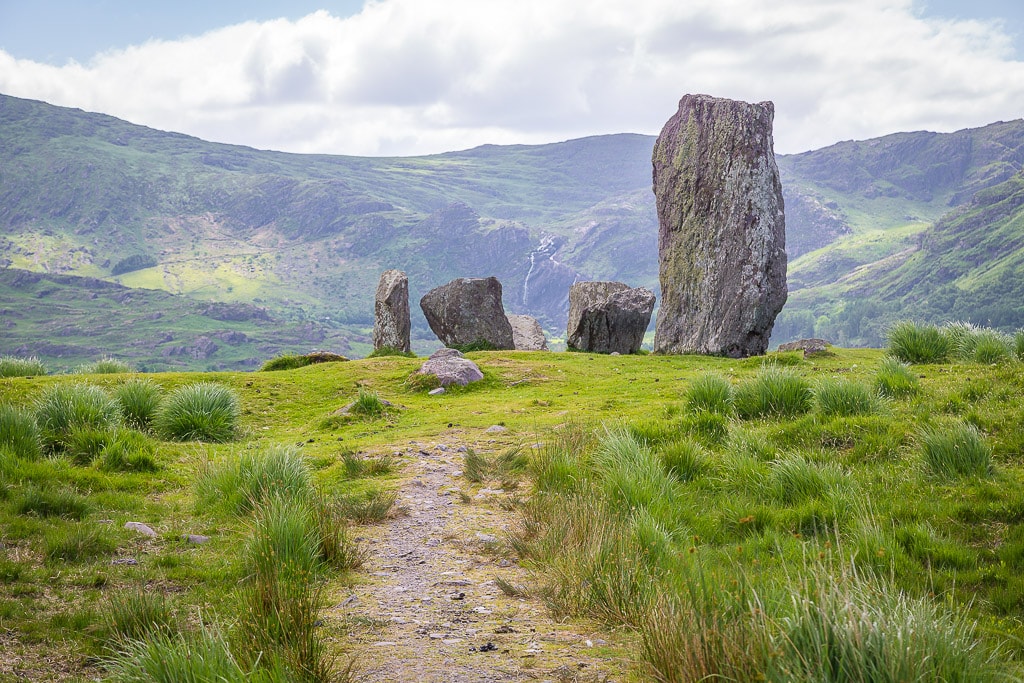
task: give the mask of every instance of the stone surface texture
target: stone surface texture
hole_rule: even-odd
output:
[[[639,350],[655,304],[655,294],[644,288],[632,288],[621,282],[579,282],[572,285],[569,294],[570,305],[567,329],[567,342],[569,347],[583,351],[602,353],[635,353]]]
[[[544,351],[548,350],[543,329],[536,319],[527,315],[507,315],[512,330],[515,350],[524,351]]]
[[[474,362],[464,357],[462,353],[455,349],[443,348],[432,354],[417,372],[421,374],[431,374],[437,377],[442,387],[454,384],[464,386],[472,382],[483,379],[483,374]]]
[[[410,352],[410,330],[409,285],[408,278],[404,272],[392,269],[383,272],[377,287],[375,297],[375,321],[373,335],[374,350],[389,348],[404,352]]]
[[[655,353],[696,353],[743,357],[765,353],[775,318],[787,299],[784,207],[780,179],[774,156],[772,131],[774,107],[770,101],[754,104],[699,95],[685,95],[659,135],[653,153],[653,185],[659,221],[659,273],[662,297],[654,345]]]
[[[511,324],[505,314],[502,302],[502,286],[496,277],[482,278],[459,278],[432,290],[422,297],[420,305],[431,329],[447,347],[488,344],[497,349],[511,350],[515,348]]]

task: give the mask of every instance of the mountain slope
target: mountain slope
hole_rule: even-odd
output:
[[[372,323],[372,296],[380,271],[397,267],[410,273],[416,334],[430,338],[415,301],[429,289],[455,277],[495,275],[504,283],[506,309],[537,316],[555,336],[564,329],[568,285],[577,279],[614,279],[657,289],[657,223],[650,186],[651,136],[611,135],[537,146],[490,146],[424,157],[378,158],[286,154],[212,143],[130,124],[114,118],[0,95],[0,267],[97,278],[135,288],[161,290],[197,300],[256,304],[277,319],[321,325],[358,344]],[[1024,163],[1024,121],[1013,121],[950,134],[904,133],[778,158],[786,199],[790,300],[776,327],[775,341],[817,333],[843,344],[879,344],[882,324],[861,326],[859,320],[888,320],[914,299],[888,293],[914,284],[891,270],[917,249],[932,224],[953,235],[963,226],[944,215],[966,205],[977,192],[1009,181]],[[981,276],[989,261],[983,258],[958,276],[961,289]],[[1018,249],[1009,225],[988,252]],[[863,273],[887,287],[854,286]]]

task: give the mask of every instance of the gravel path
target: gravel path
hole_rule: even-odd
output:
[[[406,512],[363,534],[371,554],[363,570],[368,580],[351,588],[325,616],[347,631],[345,648],[356,655],[358,679],[367,683],[412,681],[462,683],[529,681],[626,681],[626,663],[608,652],[621,650],[609,638],[577,622],[554,622],[539,600],[506,596],[494,581],[497,576],[514,585],[526,585],[527,573],[510,558],[500,540],[516,516],[500,506],[512,493],[470,486],[460,474],[466,446],[454,437],[440,444],[410,443],[399,453],[407,463],[397,505]],[[476,449],[480,452],[503,448],[492,444]],[[470,503],[463,502],[460,489],[471,495]]]

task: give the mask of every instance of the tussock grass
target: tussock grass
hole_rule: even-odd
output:
[[[105,357],[93,362],[79,366],[74,370],[75,374],[113,374],[130,373],[135,371],[133,367],[127,362],[110,357]]]
[[[245,562],[251,578],[243,593],[243,609],[239,624],[244,651],[243,658],[253,666],[281,663],[300,680],[324,682],[334,679],[333,663],[316,631],[319,613],[324,608],[322,547],[318,526],[312,521],[309,506],[273,496],[257,509],[249,542],[245,551]]]
[[[857,381],[828,379],[819,382],[814,391],[818,412],[826,417],[846,417],[858,415],[870,415],[879,413],[883,407],[878,395],[866,385]]]
[[[394,468],[394,458],[386,453],[376,457],[362,457],[355,450],[347,450],[341,453],[343,468],[347,477],[351,479],[386,475],[392,472]]]
[[[918,378],[906,363],[893,356],[886,356],[882,361],[875,375],[875,387],[879,394],[892,398],[900,398],[915,395],[920,391],[920,383]]]
[[[351,407],[350,413],[355,415],[372,418],[380,417],[384,415],[386,411],[386,407],[376,392],[370,391],[363,388],[359,388],[356,400]]]
[[[382,348],[376,349],[366,356],[368,358],[393,357],[415,358],[416,354],[410,351],[404,351],[391,347],[380,347]]]
[[[368,557],[368,550],[356,543],[349,533],[349,522],[337,505],[333,505],[326,497],[320,495],[311,504],[311,516],[319,542],[321,560],[329,566],[338,570],[349,571],[360,568]]]
[[[298,501],[309,501],[316,495],[311,472],[308,465],[296,448],[282,445],[271,445],[259,450],[251,450],[216,461],[204,463],[197,474],[194,485],[197,511],[210,509],[227,511],[232,514],[244,514],[254,509],[273,496]]]
[[[180,387],[169,393],[161,404],[154,420],[155,431],[163,438],[176,441],[191,441],[224,442],[233,440],[237,434],[240,406],[238,398],[234,391],[225,386],[207,382],[201,382]]]
[[[130,427],[140,430],[146,430],[150,428],[157,413],[161,399],[161,389],[156,383],[149,379],[132,379],[114,388],[114,397],[118,402],[124,423]]]
[[[41,486],[34,484],[27,484],[14,498],[12,508],[15,514],[26,515],[31,515],[43,518],[52,517],[61,517],[74,520],[81,520],[90,512],[91,507],[87,499],[70,489],[51,486]]]
[[[94,385],[75,383],[63,383],[48,386],[37,401],[35,413],[44,448],[51,453],[61,453],[71,445],[74,434],[93,431],[101,432],[119,424],[120,415],[117,403],[101,388]],[[87,439],[84,435],[76,438]]]
[[[685,440],[680,440],[664,446],[658,451],[663,469],[668,475],[682,482],[689,482],[706,474],[712,470],[711,459],[706,449],[696,442]]]
[[[108,639],[116,643],[142,640],[159,633],[172,634],[178,632],[178,626],[172,605],[162,593],[138,589],[129,589],[112,594],[105,602],[101,612]]]
[[[925,427],[920,434],[921,448],[925,464],[933,474],[946,477],[967,476],[986,476],[992,473],[992,449],[984,440],[976,426],[969,423],[959,422],[948,427]]]
[[[141,432],[124,429],[119,429],[114,432],[112,437],[105,445],[99,455],[99,466],[102,470],[112,472],[156,472],[159,468],[155,455],[155,446],[151,439]]]
[[[906,321],[902,321],[894,324],[888,332],[888,345],[887,350],[890,355],[904,362],[916,364],[944,362],[961,342],[956,340],[962,329],[958,328],[952,334],[946,333],[936,325],[922,324]]]
[[[387,518],[397,500],[397,494],[393,492],[387,492],[377,489],[373,489],[362,495],[342,495],[335,498],[331,502],[339,518],[358,524],[369,524],[378,523]]]
[[[818,498],[843,489],[846,484],[846,476],[839,467],[831,463],[820,464],[811,461],[798,453],[781,458],[772,463],[770,488],[772,497],[779,502],[789,505],[809,499]]]
[[[463,475],[469,482],[479,483],[485,480],[492,472],[494,465],[490,460],[479,454],[473,449],[468,449],[463,458]]]
[[[0,378],[15,377],[25,377],[40,376],[48,374],[45,366],[39,359],[34,357],[24,358],[8,355],[0,356]]]
[[[18,406],[0,403],[0,458],[9,457],[15,457],[30,460],[38,459],[42,453],[42,442],[38,426],[35,417],[30,411]]]
[[[807,380],[793,370],[768,365],[761,369],[753,380],[742,383],[736,390],[735,403],[737,414],[743,419],[792,417],[803,414],[810,411],[813,405],[813,393]]]
[[[117,549],[117,543],[106,528],[86,522],[74,522],[67,525],[51,528],[44,537],[43,553],[47,562],[82,562],[110,555]]]
[[[692,412],[709,412],[728,416],[734,412],[735,392],[731,383],[721,375],[705,374],[693,381],[686,390],[685,401],[688,409]]]

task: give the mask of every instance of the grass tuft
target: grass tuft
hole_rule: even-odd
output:
[[[158,411],[161,399],[161,390],[159,386],[149,379],[133,379],[118,386],[114,391],[114,396],[119,405],[122,417],[126,425],[135,429],[142,430],[149,429]]]
[[[170,392],[161,404],[154,420],[155,429],[160,436],[169,440],[185,441],[225,442],[236,438],[240,413],[239,400],[234,391],[220,384],[201,382],[180,387]]]
[[[844,380],[827,379],[819,382],[815,389],[815,394],[818,410],[821,414],[830,417],[846,417],[858,415],[873,415],[881,411],[882,404],[878,396],[867,386],[859,382]]]
[[[691,412],[709,412],[728,416],[732,414],[734,408],[735,394],[732,384],[726,378],[712,374],[705,374],[693,381],[688,388],[685,397],[686,405]]]
[[[62,383],[47,387],[36,403],[36,417],[45,450],[58,454],[69,447],[75,433],[92,431],[101,432],[118,424],[120,415],[117,403],[102,389],[95,385],[72,383]],[[85,439],[80,436],[74,438]]]
[[[888,354],[900,360],[909,363],[936,363],[945,361],[956,346],[960,344],[958,340],[961,333],[960,327],[950,335],[934,325],[916,323],[909,321],[903,321],[893,324],[888,333]]]
[[[377,393],[367,390],[363,388],[359,388],[357,397],[350,409],[350,413],[353,414],[373,418],[379,417],[384,415],[386,411],[386,406]]]
[[[746,419],[769,417],[794,417],[810,411],[813,404],[813,393],[807,381],[793,370],[769,365],[761,369],[754,379],[741,384],[736,391],[735,403],[737,412],[740,417]]]
[[[8,355],[4,355],[0,357],[0,378],[19,377],[28,377],[46,375],[47,371],[45,365],[38,359],[34,357],[24,358]]]
[[[116,643],[122,643],[146,639],[158,633],[171,634],[177,632],[177,625],[171,605],[162,593],[136,589],[115,593],[108,598],[102,611],[104,625],[108,634],[108,638]]]
[[[37,516],[41,518],[60,517],[79,521],[87,515],[91,507],[87,500],[82,496],[69,489],[29,484],[22,489],[19,494],[15,496],[12,508],[16,514]]]
[[[922,451],[925,463],[932,473],[942,476],[986,476],[992,473],[992,449],[985,442],[976,426],[969,423],[959,422],[949,427],[929,427],[922,430],[920,437]]]
[[[44,537],[43,551],[45,559],[49,562],[57,561],[72,562],[86,561],[113,554],[117,547],[116,542],[105,528],[84,522],[76,522],[69,525],[51,528]]]
[[[42,453],[42,442],[35,416],[29,411],[21,407],[7,404],[0,404],[0,451],[12,456],[28,460],[38,459]]]
[[[120,429],[115,432],[112,437],[99,454],[99,468],[105,471],[130,472],[156,472],[159,468],[155,455],[155,447],[151,439],[141,432],[124,429]]]
[[[906,363],[893,356],[886,356],[882,361],[875,377],[875,387],[879,394],[892,398],[901,398],[917,394],[920,390],[919,380]]]
[[[135,371],[133,367],[126,362],[110,357],[104,357],[94,362],[78,366],[75,370],[75,374],[113,374],[130,373]]]
[[[250,451],[218,461],[204,463],[195,479],[194,486],[197,510],[218,509],[234,514],[243,514],[251,511],[272,497],[279,497],[299,502],[311,500],[315,493],[310,469],[300,453],[293,446],[271,445],[259,451]]]

